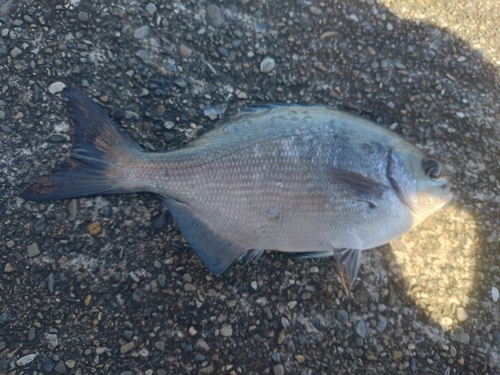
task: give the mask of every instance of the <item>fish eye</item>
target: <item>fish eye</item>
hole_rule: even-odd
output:
[[[422,165],[424,172],[430,179],[434,180],[438,179],[441,175],[441,166],[439,162],[437,160],[428,158],[430,159],[423,159],[422,161]]]

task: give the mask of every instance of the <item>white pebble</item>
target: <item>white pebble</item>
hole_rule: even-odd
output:
[[[255,290],[257,290],[257,288],[258,286],[256,281],[252,281],[251,283],[251,287]]]
[[[272,58],[270,57],[266,57],[261,61],[260,66],[260,71],[263,73],[268,73],[274,69],[275,65],[275,60]]]
[[[499,291],[496,287],[492,287],[491,289],[491,293],[493,301],[496,302],[498,301],[499,297]]]
[[[31,362],[36,358],[37,354],[29,354],[27,355],[22,357],[18,360],[17,360],[16,364],[19,366],[23,366],[30,363]]]
[[[64,83],[60,82],[54,82],[49,86],[48,90],[51,94],[55,94],[60,92],[64,89],[66,85]]]
[[[387,23],[386,27],[388,31],[392,31],[393,30],[393,26],[390,22],[388,23]]]
[[[457,317],[458,321],[462,322],[466,320],[467,318],[467,313],[466,313],[464,308],[462,307],[458,307],[456,313],[457,313]]]

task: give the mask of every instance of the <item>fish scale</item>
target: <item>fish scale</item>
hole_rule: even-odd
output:
[[[60,169],[40,179],[23,193],[22,198],[42,201],[92,195],[137,192],[150,192],[160,195],[171,212],[187,241],[213,273],[218,275],[240,258],[255,259],[264,249],[298,253],[301,257],[335,255],[344,265],[351,282],[356,276],[360,260],[360,251],[384,244],[404,233],[451,200],[447,178],[443,176],[440,164],[397,135],[369,121],[328,108],[319,106],[275,105],[246,111],[178,150],[154,153],[145,152],[114,124],[100,107],[78,90],[67,88],[69,114],[76,152]]]

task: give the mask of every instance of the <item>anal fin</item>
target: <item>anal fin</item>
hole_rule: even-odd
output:
[[[340,265],[341,278],[346,285],[346,289],[349,290],[353,283],[356,278],[361,262],[361,250],[357,249],[334,249],[334,255],[336,260]]]
[[[290,256],[293,260],[300,259],[317,258],[334,256],[336,261],[340,267],[340,276],[347,292],[350,289],[357,275],[361,262],[361,250],[349,249],[333,249],[329,251],[309,252],[296,253]]]
[[[330,251],[307,252],[294,253],[289,257],[294,260],[301,259],[317,258],[328,257],[334,256],[334,250],[330,250]]]
[[[225,271],[231,264],[237,261],[246,255],[248,249],[215,232],[208,224],[202,221],[189,205],[169,198],[163,198],[163,199],[176,222],[177,222],[184,237],[204,263],[207,268],[215,275],[218,275]]]

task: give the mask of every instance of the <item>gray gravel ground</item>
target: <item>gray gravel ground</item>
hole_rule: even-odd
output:
[[[161,1],[0,0],[0,374],[9,374],[419,374],[500,374],[500,249],[500,163],[500,33],[496,24],[500,14],[497,0],[437,1],[344,0],[318,1]],[[443,161],[454,180],[456,200],[409,234],[383,248],[366,252],[353,294],[345,296],[332,259],[290,261],[285,254],[269,252],[251,265],[237,264],[220,277],[212,276],[188,247],[163,204],[155,196],[144,194],[100,197],[42,204],[24,201],[16,196],[31,179],[48,171],[71,152],[61,83],[73,85],[97,100],[136,141],[149,150],[176,148],[215,126],[216,118],[230,116],[248,104],[277,103],[328,104],[380,122]]]

